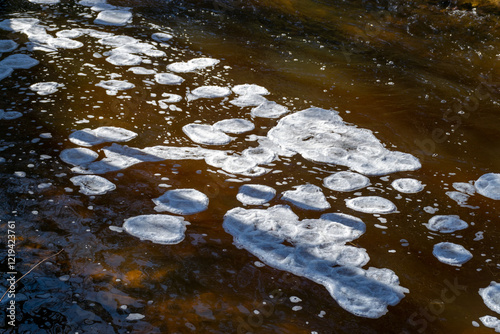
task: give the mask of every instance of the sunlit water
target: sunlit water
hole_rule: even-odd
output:
[[[80,48],[50,50],[27,32],[0,30],[0,40],[13,40],[20,46],[1,55],[27,54],[41,63],[28,69],[17,69],[1,81],[0,110],[23,113],[1,119],[0,148],[1,212],[2,244],[7,249],[7,221],[15,221],[18,278],[36,263],[62,249],[62,254],[40,265],[18,283],[16,293],[16,328],[1,323],[6,333],[246,333],[492,333],[478,318],[488,315],[497,316],[482,300],[478,290],[500,279],[497,259],[499,202],[476,193],[460,204],[449,196],[465,197],[466,192],[450,194],[456,182],[472,184],[485,173],[500,173],[500,74],[498,68],[499,9],[496,3],[397,2],[235,1],[118,1],[111,4],[131,7],[132,21],[120,27],[93,23],[99,12],[82,5],[62,0],[61,4],[45,5],[28,4],[4,6],[0,19],[35,17],[50,36],[67,29],[92,29],[73,39],[82,43]],[[99,174],[117,187],[103,195],[85,195],[69,180],[77,175],[60,157],[62,150],[79,147],[68,139],[76,130],[113,126],[136,132],[137,137],[118,144],[140,149],[156,146],[193,147],[236,152],[259,146],[256,136],[266,136],[286,114],[274,119],[250,116],[252,107],[239,107],[230,103],[238,94],[221,98],[189,100],[190,92],[202,85],[230,87],[245,83],[261,85],[271,93],[264,97],[288,108],[290,114],[311,107],[337,110],[346,124],[371,130],[387,149],[411,154],[419,158],[422,168],[381,175],[369,175],[370,186],[348,192],[333,191],[323,185],[323,178],[348,167],[320,162],[297,155],[278,154],[274,161],[260,166],[269,170],[262,176],[235,175],[201,159],[170,159],[138,163],[124,169]],[[331,208],[322,211],[306,210],[290,205],[300,219],[317,219],[324,213],[344,213],[360,218],[366,225],[366,233],[347,244],[365,250],[371,260],[362,267],[390,268],[409,292],[384,315],[374,319],[357,316],[341,307],[325,288],[309,279],[271,267],[273,262],[234,245],[234,237],[223,228],[224,214],[237,207],[262,209],[281,204],[289,205],[282,193],[308,183],[320,187]],[[174,245],[154,244],[121,231],[125,219],[156,213],[154,200],[171,189],[195,188],[209,198],[208,210],[183,217],[188,221],[184,240]],[[220,60],[219,64],[180,75],[185,81],[178,85],[160,85],[152,74],[139,75],[127,70],[132,66],[116,66],[106,61],[108,51],[121,45],[107,46],[99,42],[107,34],[131,36],[165,53],[147,57],[140,66],[166,74],[168,64],[205,56]],[[227,118],[242,118],[253,121],[255,129],[239,135],[228,145],[197,145],[181,129],[192,122],[211,124]],[[364,213],[347,208],[345,200],[361,196],[381,196],[396,204],[397,212],[385,214]],[[253,183],[274,187],[278,195],[267,204],[247,207],[236,199],[240,185]],[[470,251],[474,257],[460,267],[441,263],[432,253],[435,244],[452,241]],[[452,233],[433,232],[425,226],[433,215],[458,215],[469,227]],[[406,177],[419,180],[426,187],[420,192],[407,194],[396,191],[391,182]],[[126,80],[135,87],[109,94],[96,84],[109,79]],[[39,95],[29,87],[39,82],[56,82],[63,85],[49,95]],[[183,101],[160,104],[164,93],[181,95]],[[88,147],[103,159],[109,142]],[[156,32],[170,33],[174,38],[161,43],[151,37]],[[8,272],[7,257],[2,254],[2,271]],[[6,319],[7,297],[2,303],[2,319]]]

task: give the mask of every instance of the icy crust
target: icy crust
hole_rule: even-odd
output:
[[[48,46],[49,46],[56,49],[77,49],[82,47],[85,45],[81,42],[72,40],[73,39],[65,38],[49,38],[47,41]]]
[[[240,95],[266,95],[270,94],[268,90],[264,87],[254,84],[240,84],[242,85],[237,85],[232,88],[232,90],[235,94]]]
[[[37,4],[41,4],[48,5],[56,4],[60,3],[60,0],[29,0],[29,2]]]
[[[402,193],[417,193],[423,190],[424,186],[422,185],[421,181],[415,179],[409,178],[402,178],[394,180],[391,184],[391,186],[396,190]]]
[[[30,89],[40,95],[49,95],[54,93],[57,92],[60,87],[63,87],[63,85],[55,82],[39,82],[41,83],[37,83],[30,86]]]
[[[182,128],[183,132],[194,142],[199,144],[210,145],[225,145],[231,142],[234,138],[227,135],[223,132],[213,127],[212,125],[191,123],[186,125]]]
[[[131,140],[137,137],[137,133],[131,131],[126,129],[117,127],[110,126],[107,126],[94,129],[87,128],[73,132],[69,137],[70,141],[75,144],[81,146],[89,147],[103,143],[110,142],[126,142]]]
[[[81,175],[70,178],[70,181],[76,186],[80,186],[80,192],[86,195],[102,195],[107,193],[116,189],[116,186],[105,178],[95,175]]]
[[[158,101],[160,104],[161,107],[161,103],[176,103],[182,101],[182,96],[176,94],[166,93],[162,93],[162,97],[164,97],[164,99]]]
[[[129,53],[123,52],[114,52],[112,55],[106,58],[106,61],[114,65],[119,66],[136,66],[141,64],[143,60],[140,56]]]
[[[156,72],[156,71],[152,69],[148,69],[143,67],[135,66],[137,67],[132,67],[127,70],[135,74],[140,75],[148,75],[155,74]]]
[[[152,39],[157,42],[161,43],[166,42],[172,39],[174,36],[168,33],[164,33],[160,32],[158,33],[153,33],[151,36]]]
[[[60,154],[60,159],[64,162],[76,166],[83,166],[93,162],[98,158],[98,153],[86,148],[72,148],[63,150]]]
[[[347,207],[353,210],[366,213],[373,213],[386,214],[396,212],[397,208],[394,203],[387,199],[377,196],[362,196],[351,199],[346,199],[345,201]]]
[[[486,197],[496,200],[500,200],[500,173],[488,173],[483,175],[479,179],[475,181],[474,185],[478,193]]]
[[[61,38],[65,38],[72,39],[80,37],[84,35],[84,34],[81,30],[77,29],[67,29],[65,30],[61,30],[57,32],[56,31],[56,36]]]
[[[396,151],[390,151],[386,149],[370,130],[362,129],[346,124],[339,115],[337,111],[318,108],[310,108],[284,117],[279,121],[278,125],[269,131],[268,136],[273,141],[287,149],[297,152],[307,159],[317,162],[328,163],[346,166],[357,172],[367,175],[382,175],[402,171],[412,171],[420,168],[421,164],[417,158],[409,154]]]
[[[12,52],[13,51],[16,49],[17,49],[18,45],[17,43],[11,40],[0,40],[0,53]]]
[[[276,194],[276,190],[273,188],[268,186],[256,184],[247,184],[240,187],[237,196],[236,195],[237,200],[244,204],[251,205],[260,205],[264,204],[268,202],[274,198]]]
[[[227,133],[232,134],[242,134],[251,131],[255,129],[255,125],[251,122],[245,119],[234,118],[232,119],[227,119],[217,122],[212,126],[217,130]]]
[[[118,91],[127,90],[135,87],[135,85],[127,81],[123,80],[119,80],[111,79],[113,80],[102,81],[99,83],[95,85],[110,91]]]
[[[123,46],[128,44],[137,43],[139,42],[139,40],[130,36],[124,35],[113,35],[111,36],[102,38],[97,41],[101,44],[114,47],[118,47]]]
[[[500,320],[496,317],[487,315],[479,318],[485,327],[491,328],[495,330],[495,332],[500,333]]]
[[[359,219],[350,215],[331,213],[322,215],[320,219],[308,219],[300,221],[288,206],[277,205],[266,210],[235,208],[227,212],[224,217],[223,228],[232,235],[236,246],[247,250],[269,266],[307,278],[326,287],[329,292],[342,308],[358,316],[377,319],[387,313],[387,306],[397,304],[409,290],[400,286],[398,277],[391,270],[374,268],[361,269],[369,260],[369,256],[364,249],[346,245],[345,243],[356,239],[365,232],[365,224]]]
[[[441,262],[450,265],[456,266],[460,266],[471,259],[473,256],[471,252],[466,249],[462,246],[454,243],[448,242],[443,242],[436,244],[433,248],[433,255]]]
[[[96,24],[115,26],[123,26],[132,21],[132,13],[128,11],[122,10],[105,10],[100,12],[94,22]]]
[[[226,87],[214,86],[202,86],[193,90],[189,96],[189,100],[193,100],[201,98],[205,98],[209,99],[214,98],[220,98],[229,96],[231,94],[231,90],[230,89]]]
[[[148,240],[158,244],[177,244],[184,240],[187,222],[182,217],[160,214],[153,214],[151,215],[142,215],[126,219],[123,225],[123,229],[129,234],[138,238],[141,240]]]
[[[307,210],[322,211],[330,208],[331,206],[327,200],[320,187],[311,184],[308,184],[295,187],[297,189],[283,192],[282,199],[289,202],[294,205],[302,209]]]
[[[327,188],[335,191],[348,192],[353,191],[364,188],[370,184],[369,178],[357,173],[345,171],[341,171],[333,174],[327,177],[323,181],[323,185]]]
[[[264,151],[260,152],[259,150],[255,151],[250,151],[248,149],[239,154],[228,155],[227,152],[219,151],[209,155],[205,158],[205,162],[209,165],[218,168],[220,168],[229,173],[253,177],[267,174],[270,170],[257,165],[268,163],[264,158],[269,158]],[[255,154],[250,153],[255,152]]]
[[[20,112],[15,111],[11,111],[5,112],[4,110],[0,109],[0,120],[13,120],[21,117],[24,115]]]
[[[245,95],[239,96],[235,99],[228,101],[232,104],[239,107],[243,107],[258,106],[266,102],[267,100],[266,98],[260,95],[257,95],[254,94],[250,95]]]
[[[178,62],[167,65],[167,69],[173,72],[180,73],[184,73],[193,72],[217,65],[220,61],[216,59],[208,58],[195,58],[185,62]]]
[[[1,61],[0,62],[0,67],[6,67],[14,69],[28,69],[35,66],[39,64],[39,61],[27,55],[23,54],[14,54],[5,58]]]
[[[184,80],[183,78],[177,75],[169,73],[157,73],[159,74],[155,74],[155,81],[160,84],[167,85],[180,85]]]
[[[429,230],[444,233],[452,233],[456,231],[462,230],[468,227],[467,222],[463,221],[456,215],[436,215],[429,220],[427,224],[424,224]]]
[[[251,110],[251,114],[253,117],[270,118],[278,118],[285,114],[289,112],[289,109],[275,102],[271,101],[266,101]]]
[[[0,29],[8,31],[22,32],[22,31],[26,30],[40,22],[40,20],[33,18],[14,18],[10,19],[6,19],[2,21],[0,21]]]
[[[500,314],[500,283],[499,283],[492,281],[488,287],[479,289],[479,294],[482,298],[486,306],[495,312]]]
[[[209,199],[206,195],[195,189],[177,189],[168,191],[160,197],[152,200],[156,204],[155,211],[160,212],[166,211],[172,213],[182,215],[189,215],[198,213],[204,211],[208,208]]]

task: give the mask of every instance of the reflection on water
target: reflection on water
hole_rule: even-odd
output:
[[[498,1],[376,1],[192,1],[188,2],[114,0],[113,5],[132,7],[133,21],[123,26],[95,25],[98,10],[63,0],[58,5],[3,3],[0,18],[35,18],[41,21],[29,31],[0,30],[0,40],[11,40],[19,45],[14,51],[5,49],[1,59],[16,53],[28,54],[41,63],[28,69],[17,69],[0,81],[3,94],[0,141],[1,229],[7,232],[7,221],[16,221],[18,277],[42,259],[62,249],[61,255],[36,268],[17,285],[17,329],[6,326],[7,332],[64,333],[232,333],[250,331],[257,333],[491,333],[478,318],[493,314],[477,292],[498,278],[496,227],[500,211],[497,201],[475,193],[469,186],[483,174],[500,172],[499,118],[498,23]],[[399,278],[400,286],[410,291],[385,315],[375,320],[356,316],[342,309],[322,285],[264,264],[266,254],[234,246],[234,238],[223,229],[223,217],[229,210],[243,206],[236,196],[241,185],[250,183],[272,186],[278,195],[258,209],[289,203],[281,195],[307,183],[319,186],[331,208],[321,213],[292,207],[298,221],[318,220],[323,213],[345,213],[360,218],[366,225],[366,233],[347,242],[348,249],[365,249],[370,261],[362,268],[390,268]],[[348,168],[311,157],[319,152],[291,155],[284,150],[272,155],[274,161],[259,161],[271,144],[263,139],[285,115],[274,118],[251,117],[251,107],[240,107],[229,102],[237,97],[185,99],[199,86],[233,87],[245,83],[260,84],[271,93],[264,97],[295,112],[311,107],[338,110],[343,121],[360,129],[369,129],[387,149],[416,155],[423,166],[417,170],[405,169],[389,175],[370,175],[368,187],[338,192],[324,185],[323,178]],[[194,188],[209,197],[208,210],[188,216],[185,240],[172,246],[141,241],[121,230],[125,218],[156,213],[153,201],[171,189]],[[99,174],[117,186],[105,195],[84,195],[70,180],[75,174],[60,151],[78,146],[69,137],[75,130],[94,129],[105,126],[124,128],[138,135],[117,144],[100,142],[89,148],[98,155],[77,156],[77,160],[112,169]],[[153,146],[197,147],[182,128],[191,123],[213,124],[230,117],[251,120],[256,127],[244,134],[229,134],[233,139],[226,145],[202,145],[203,149],[179,152]],[[134,72],[106,61],[113,49],[121,46],[101,43],[109,34],[130,36],[153,47],[143,45],[133,52],[144,60]],[[147,70],[166,73],[169,64],[201,57],[217,58],[221,63],[188,73],[176,73],[186,80],[178,85],[166,85]],[[435,243],[454,242],[472,253],[473,258],[459,268],[439,262],[432,254]],[[347,208],[346,200],[377,195],[393,202],[399,211],[387,214],[364,213]],[[469,227],[448,234],[435,232],[423,225],[434,215],[458,215]],[[397,192],[391,183],[399,178],[414,178],[426,186],[417,193]],[[308,128],[303,141],[318,144],[324,136],[322,126]],[[58,82],[57,89],[44,96],[29,87],[37,82]],[[107,89],[96,85],[106,80],[121,80],[133,86],[113,86]],[[358,147],[361,155],[381,150],[370,141],[370,146]],[[288,249],[299,244],[297,235],[279,244]],[[173,39],[152,40],[152,33],[170,33]],[[74,39],[82,44],[51,40],[47,35]],[[251,159],[237,153],[256,146]],[[2,257],[2,271],[8,272],[7,257]]]

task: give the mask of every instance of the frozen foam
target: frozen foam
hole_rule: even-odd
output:
[[[35,66],[39,64],[39,61],[27,55],[23,54],[14,54],[5,58],[1,61],[0,62],[0,67],[9,67],[13,69],[28,69]]]
[[[154,214],[150,215],[142,215],[126,219],[123,225],[124,230],[131,235],[143,240],[148,240],[158,244],[177,244],[184,240],[187,222],[182,217],[160,214]]]
[[[495,332],[500,333],[500,320],[496,317],[487,315],[479,318],[485,327],[491,328],[495,330]]]
[[[474,195],[476,191],[476,190],[473,184],[462,182],[456,182],[452,184],[453,188],[458,191],[469,195]]]
[[[486,197],[496,200],[500,200],[500,173],[488,173],[483,175],[479,179],[475,181],[474,185],[478,193]]]
[[[58,91],[58,88],[63,87],[64,85],[54,82],[39,82],[41,83],[37,83],[30,86],[30,89],[40,95],[49,95],[54,93]]]
[[[66,149],[61,152],[60,155],[61,160],[69,164],[76,166],[83,166],[88,164],[94,161],[98,158],[98,153],[86,148],[72,148],[70,149]]]
[[[107,193],[116,189],[116,186],[105,178],[95,175],[81,175],[70,178],[70,181],[76,186],[80,186],[80,192],[86,195],[102,195]]]
[[[294,205],[302,209],[307,210],[323,211],[331,207],[322,191],[320,187],[310,184],[303,185],[297,186],[296,185],[295,190],[284,191],[282,195],[282,199],[289,202]]]
[[[289,112],[289,109],[275,102],[271,101],[266,101],[251,110],[251,114],[253,117],[270,118],[278,118],[285,114]]]
[[[397,209],[394,203],[387,199],[377,196],[363,196],[350,199],[345,200],[347,207],[353,210],[366,213],[376,213],[383,214],[392,213],[396,211]]]
[[[357,172],[367,175],[382,175],[402,171],[411,171],[422,167],[418,159],[410,154],[387,150],[373,134],[370,130],[358,128],[343,122],[337,111],[318,108],[310,108],[284,117],[279,121],[278,125],[269,131],[268,136],[273,141],[287,149],[297,152],[307,159],[316,162],[327,163],[346,166]]]
[[[369,178],[357,173],[345,171],[341,171],[333,174],[327,177],[323,181],[323,185],[327,188],[335,191],[348,192],[353,191],[364,188],[370,184]]]
[[[237,200],[244,204],[251,205],[260,205],[264,204],[268,202],[275,197],[277,191],[273,188],[268,186],[256,184],[247,184],[240,187],[237,196],[236,195]]]
[[[177,75],[170,73],[158,73],[155,75],[155,79],[157,83],[165,85],[180,85],[184,80],[183,78]]]
[[[128,11],[122,10],[106,10],[100,12],[97,17],[94,21],[95,24],[107,25],[116,26],[123,26],[132,21],[132,13]]]
[[[13,51],[16,49],[17,49],[18,45],[17,43],[11,40],[0,40],[0,53],[12,52]]]
[[[436,244],[433,248],[433,255],[441,262],[450,265],[456,266],[460,266],[471,259],[473,256],[471,252],[466,249],[462,246],[454,243],[448,242],[443,242]]]
[[[219,98],[228,96],[232,93],[230,89],[226,87],[214,86],[202,86],[193,90],[191,93],[192,96],[191,99],[204,98]]]
[[[205,124],[198,124],[192,123],[186,125],[182,128],[183,132],[194,142],[199,144],[210,145],[225,145],[231,142],[234,138],[227,135],[223,132],[214,128],[213,126]]]
[[[452,233],[456,231],[462,230],[468,227],[468,223],[462,220],[456,215],[438,215],[431,217],[427,224],[424,224],[429,230],[444,233]]]
[[[127,90],[135,87],[135,85],[129,82],[124,80],[120,80],[112,79],[113,80],[102,81],[95,85],[101,87],[109,91],[115,91]]]
[[[213,125],[215,129],[231,134],[240,134],[245,133],[251,131],[255,129],[255,127],[253,123],[245,119],[234,118],[232,119],[227,119],[217,122]]]
[[[488,287],[479,289],[479,294],[482,298],[486,306],[492,310],[493,311],[500,314],[500,284],[496,282],[492,281]]]
[[[391,184],[391,186],[396,190],[402,193],[417,193],[423,190],[424,186],[421,182],[421,181],[411,178],[401,178],[394,180]]]
[[[169,64],[167,67],[167,69],[173,72],[182,73],[194,72],[195,71],[200,70],[217,65],[220,61],[216,59],[208,58],[195,58],[185,62],[180,62]]]
[[[234,99],[229,101],[232,104],[239,107],[243,107],[258,106],[266,102],[267,100],[266,98],[261,95],[257,95],[253,94],[254,95],[241,95]]]
[[[261,86],[254,84],[240,84],[242,85],[237,85],[232,88],[233,92],[238,95],[266,95],[270,94],[268,90],[265,88]]]
[[[4,67],[0,66],[0,81],[8,77],[13,73],[13,69],[9,67]]]
[[[88,128],[80,130],[74,132],[69,136],[69,140],[73,143],[77,145],[89,147],[92,146],[107,142],[124,142],[129,141],[137,137],[137,133],[133,132],[129,130],[117,127],[107,126],[105,127],[100,127],[96,129],[88,129]]]
[[[206,195],[195,189],[177,189],[173,190],[170,190],[158,198],[152,200],[156,204],[155,211],[160,212],[168,211],[168,212],[181,215],[189,215],[198,213],[204,211],[208,208],[209,199]]]
[[[166,42],[172,39],[173,37],[173,35],[166,33],[158,32],[160,33],[154,33],[151,35],[152,39],[158,42],[163,43],[161,42]]]
[[[14,111],[9,111],[5,112],[4,110],[0,109],[0,120],[13,120],[21,117],[24,115],[20,112]]]
[[[140,56],[129,53],[121,52],[115,52],[110,56],[106,58],[106,61],[114,65],[121,66],[136,66],[141,64],[143,60]]]

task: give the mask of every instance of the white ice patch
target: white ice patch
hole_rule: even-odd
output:
[[[11,40],[0,40],[0,53],[12,52],[13,51],[16,49],[17,49],[18,45],[17,43]]]
[[[467,222],[463,221],[456,215],[436,215],[429,219],[428,223],[424,224],[429,230],[444,233],[452,233],[456,231],[462,230],[468,227]]]
[[[424,189],[424,185],[418,180],[411,178],[401,178],[394,180],[391,184],[391,186],[396,190],[402,193],[417,193],[423,190]]]
[[[474,209],[478,209],[480,207],[475,206],[471,206],[467,204],[467,202],[470,197],[470,195],[461,192],[455,191],[450,191],[446,192],[446,195],[456,202],[457,202],[458,205],[462,207]]]
[[[402,171],[411,171],[422,167],[418,159],[412,155],[396,151],[388,151],[373,134],[370,130],[358,128],[343,122],[337,111],[317,108],[310,108],[284,117],[279,121],[278,125],[269,131],[268,137],[283,147],[301,154],[304,158],[317,162],[347,166],[353,170],[366,175],[382,175]]]
[[[485,327],[491,328],[495,330],[495,332],[500,333],[500,320],[496,317],[487,315],[479,318]]]
[[[327,188],[335,191],[348,192],[353,191],[364,188],[370,184],[369,178],[357,173],[345,171],[341,171],[333,174],[327,177],[323,181],[323,185]]]
[[[57,49],[77,49],[83,47],[84,45],[82,42],[73,40],[68,38],[51,38],[47,40],[49,47],[50,47]]]
[[[288,108],[277,103],[272,101],[266,101],[251,110],[251,114],[253,117],[270,118],[278,118],[285,114],[289,112]]]
[[[148,240],[158,244],[177,244],[184,240],[187,222],[182,217],[158,214],[153,214],[151,215],[142,215],[126,219],[123,225],[123,229],[129,234],[138,238],[141,240]]]
[[[183,81],[184,83],[184,78],[181,77],[177,75],[170,73],[157,73],[155,76],[155,81],[160,84],[167,85],[180,85]]]
[[[232,88],[233,92],[238,95],[266,95],[270,94],[268,90],[265,88],[261,86],[254,84],[240,84],[242,85],[237,85]]]
[[[54,82],[39,82],[41,83],[37,83],[30,86],[30,89],[40,95],[49,95],[54,93],[58,91],[58,88],[63,87],[64,85]]]
[[[194,100],[200,98],[209,98],[207,99],[216,98],[220,98],[229,96],[231,94],[231,90],[230,89],[226,87],[214,86],[202,86],[195,89],[188,95],[188,99],[190,100]]]
[[[273,188],[268,186],[256,184],[247,184],[240,187],[237,196],[236,195],[237,200],[244,204],[251,205],[260,205],[264,204],[268,202],[275,197],[277,191]]]
[[[254,147],[245,149],[242,153],[242,156],[250,159],[256,163],[257,164],[268,164],[275,160],[276,156],[275,152],[270,149],[263,146],[258,146],[260,147]]]
[[[136,66],[141,64],[143,60],[140,56],[129,53],[121,52],[115,52],[110,56],[106,58],[106,61],[114,65],[119,66]]]
[[[500,173],[488,173],[483,175],[479,179],[475,181],[474,185],[478,193],[486,197],[496,200],[500,200]]]
[[[182,215],[189,215],[198,213],[204,211],[208,208],[209,199],[206,195],[195,189],[177,189],[168,191],[158,198],[152,200],[156,204],[155,211],[160,212],[166,211],[172,213]]]
[[[143,67],[132,67],[127,70],[135,74],[140,75],[151,75],[156,73],[156,71],[152,69],[148,69]]]
[[[265,210],[236,208],[228,211],[224,217],[223,228],[232,235],[236,246],[247,250],[269,266],[307,278],[326,287],[329,292],[342,308],[358,316],[377,319],[387,313],[387,306],[397,304],[408,290],[400,286],[398,277],[389,269],[370,268],[366,270],[357,267],[364,266],[370,259],[364,249],[345,245],[346,242],[353,241],[364,233],[366,228],[364,223],[356,217],[343,214],[331,213],[322,215],[320,219],[308,219],[300,221],[288,206],[275,206]]]
[[[466,249],[462,246],[454,243],[448,242],[443,242],[436,244],[433,248],[433,255],[441,262],[445,264],[456,266],[460,266],[471,259],[473,256],[471,252]]]
[[[60,159],[66,163],[76,166],[84,166],[94,161],[98,158],[98,153],[86,148],[72,148],[63,150],[60,154]]]
[[[452,184],[453,188],[458,191],[469,195],[474,195],[476,191],[476,190],[473,184],[462,182],[456,182]]]
[[[77,3],[83,6],[90,7],[96,6],[94,5],[104,4],[108,1],[106,0],[82,0]]]
[[[11,111],[5,112],[4,110],[0,109],[0,120],[13,120],[21,117],[24,115],[20,112],[15,111]]]
[[[98,41],[101,44],[114,47],[119,47],[130,44],[135,43],[139,43],[139,40],[130,36],[124,35],[114,35],[102,38]]]
[[[307,184],[294,187],[297,189],[283,192],[282,199],[289,202],[294,205],[300,208],[305,210],[309,210],[322,211],[330,208],[331,206],[327,200],[320,187],[311,184]]]
[[[257,167],[258,163],[254,160],[246,156],[237,154],[231,155],[227,155],[226,152],[219,152],[206,156],[205,162],[209,165],[214,167],[221,168],[225,171],[231,174],[236,174],[254,177],[263,175],[269,172],[269,170],[258,166]]]
[[[28,1],[35,4],[50,5],[61,3],[60,2],[60,0],[30,0]]]
[[[111,79],[113,80],[101,81],[100,83],[96,84],[96,86],[101,87],[109,91],[115,92],[125,90],[131,89],[135,87],[135,85],[127,81],[123,80],[119,80]]]
[[[39,64],[39,61],[27,55],[23,54],[14,54],[5,58],[1,61],[0,62],[0,67],[9,67],[13,69],[28,69],[35,66]]]
[[[32,18],[15,18],[11,19],[6,19],[2,21],[0,21],[0,29],[2,29],[8,31],[13,31],[20,32],[24,31],[37,24],[40,22],[38,19]]]
[[[486,306],[495,312],[500,314],[500,284],[496,282],[492,281],[488,287],[479,289],[479,294],[482,298]]]
[[[170,40],[175,36],[172,35],[167,33],[163,33],[162,32],[158,33],[153,33],[151,36],[152,39],[156,41],[161,43],[166,42]]]
[[[377,196],[362,196],[351,199],[346,199],[345,201],[347,207],[353,210],[366,213],[375,213],[384,214],[396,212],[397,208],[394,203],[387,199]]]
[[[78,29],[70,29],[66,30],[62,30],[57,32],[56,35],[57,37],[64,38],[72,39],[80,37],[85,34],[84,33],[84,32]]]
[[[182,101],[182,96],[176,94],[166,93],[162,93],[162,97],[164,97],[164,99],[158,101],[161,107],[163,102],[163,104],[172,103],[176,103]]]
[[[165,52],[156,49],[152,44],[138,42],[136,43],[130,43],[119,47],[113,50],[112,53],[125,53],[136,54],[140,55],[141,54],[153,57],[162,57],[166,56]]]
[[[76,186],[80,186],[80,192],[86,195],[92,196],[95,195],[102,195],[107,193],[116,189],[116,185],[104,178],[96,175],[81,175],[70,178],[70,181]]]
[[[182,128],[183,132],[194,142],[199,144],[210,145],[225,145],[231,142],[234,138],[227,135],[223,132],[214,128],[213,126],[205,124],[196,124],[192,123],[186,125]]]
[[[228,102],[232,104],[239,107],[243,107],[258,106],[266,102],[267,100],[266,98],[260,95],[257,95],[253,94],[255,95],[246,95],[238,96],[238,97]]]
[[[169,64],[167,67],[167,69],[173,72],[180,73],[184,73],[193,72],[214,66],[220,62],[219,60],[210,58],[195,58],[185,62],[180,62]]]
[[[245,119],[234,118],[232,119],[227,119],[220,121],[216,122],[213,126],[216,130],[224,131],[223,132],[231,134],[240,134],[245,133],[251,131],[255,129],[255,127],[253,123]]]
[[[8,77],[13,73],[13,69],[9,67],[4,67],[0,66],[0,81]]]
[[[80,146],[84,146],[88,147],[108,142],[126,142],[131,140],[137,137],[137,133],[133,132],[129,130],[117,127],[107,126],[105,127],[100,127],[96,129],[88,129],[88,128],[80,130],[74,132],[69,136],[69,140],[73,143]]]
[[[123,26],[132,21],[132,13],[128,11],[122,10],[106,10],[100,12],[97,17],[94,21],[95,24],[107,25],[118,26]]]

